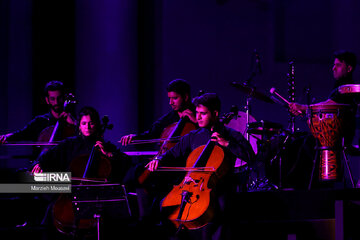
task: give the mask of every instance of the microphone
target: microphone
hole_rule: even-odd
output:
[[[261,63],[260,60],[260,56],[256,49],[254,50],[255,58],[256,66],[260,74],[262,73]]]

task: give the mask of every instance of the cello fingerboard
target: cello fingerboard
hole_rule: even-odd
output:
[[[199,157],[195,163],[193,167],[205,167],[210,156],[214,148],[215,144],[216,143],[210,140],[209,140]]]

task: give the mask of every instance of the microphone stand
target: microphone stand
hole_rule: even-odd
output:
[[[247,129],[249,127],[250,115],[251,111],[250,104],[252,98],[251,97],[251,96],[255,90],[255,86],[251,86],[251,82],[256,75],[257,73],[257,69],[261,74],[260,61],[259,55],[256,49],[254,49],[254,50],[251,61],[251,67],[252,71],[250,75],[246,81],[243,85],[249,87],[251,90],[250,94],[246,97],[246,104],[245,108],[246,118],[246,125]],[[249,134],[246,130],[246,138],[249,142]],[[254,68],[254,62],[256,63]],[[254,60],[255,57],[255,62]]]

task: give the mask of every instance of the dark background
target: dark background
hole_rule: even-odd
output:
[[[116,0],[1,0],[0,5],[0,134],[6,133],[21,128],[35,116],[47,111],[43,93],[44,84],[51,80],[62,80],[78,101],[77,110],[86,105],[94,106],[102,115],[108,115],[115,128],[106,133],[106,138],[114,142],[118,141],[123,135],[148,129],[153,121],[170,110],[165,88],[168,82],[176,78],[182,78],[190,81],[194,97],[201,90],[218,93],[222,101],[222,112],[226,114],[234,104],[244,113],[246,104],[246,94],[231,86],[230,82],[244,83],[254,70],[254,49],[258,51],[261,62],[261,73],[256,69],[256,75],[251,81],[258,91],[268,95],[271,88],[275,87],[282,96],[288,98],[288,81],[289,61],[295,61],[295,101],[306,103],[305,88],[310,87],[311,99],[315,102],[325,100],[333,86],[332,72],[333,52],[340,49],[346,49],[354,52],[360,57],[359,1],[355,0],[199,0],[156,0],[150,1]],[[289,121],[287,109],[277,103],[271,104],[255,98],[250,100],[251,115],[256,121],[265,120],[281,124],[286,128]],[[4,147],[0,149],[2,157],[0,167],[21,167],[25,162],[8,157],[21,152],[20,148]],[[305,118],[296,118],[296,127],[301,131],[308,131]],[[351,163],[358,180],[358,161],[354,156]],[[358,82],[360,70],[355,69],[355,81]],[[357,135],[353,144],[359,144]]]

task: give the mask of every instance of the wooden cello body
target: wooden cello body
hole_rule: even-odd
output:
[[[60,119],[55,123],[57,124],[48,127],[42,130],[38,137],[38,141],[41,142],[48,142],[50,143],[56,141],[62,140],[68,137],[73,136],[74,136],[76,131],[76,127],[67,123],[67,122],[61,119]],[[64,112],[65,112],[69,113],[69,109],[72,105],[76,103],[75,97],[71,94],[67,94],[66,99],[64,103]]]
[[[112,171],[112,165],[110,159],[101,154],[95,155],[100,151],[97,147],[93,146],[90,154],[82,154],[73,159],[69,167],[72,174],[72,183],[80,185],[84,183],[99,184],[106,183]],[[73,197],[71,194],[61,194],[53,206],[53,222],[58,231],[67,235],[74,235],[77,230],[88,230],[96,227],[97,221],[95,218],[83,218],[76,220],[74,212]],[[103,134],[106,128],[111,129],[113,124],[108,125],[108,120],[104,116],[103,121],[104,123],[101,130],[102,134]]]
[[[154,158],[155,158],[161,155],[176,145],[177,141],[173,141],[174,138],[188,134],[190,131],[194,130],[198,127],[186,117],[185,118],[181,118],[178,122],[175,122],[166,127],[163,131],[160,137],[161,139],[165,139],[162,143],[160,149]],[[146,168],[138,178],[138,183],[140,184],[144,184],[144,183],[149,176],[151,172],[148,170]]]
[[[96,227],[96,220],[95,218],[75,220],[74,207],[72,202],[73,198],[71,194],[61,194],[54,204],[53,209],[53,221],[56,228],[61,232],[65,234],[72,235],[76,230],[80,230],[89,229]],[[85,154],[79,156],[72,161],[70,166],[70,170],[72,174],[72,178],[77,180],[73,181],[73,184],[82,184],[84,180],[90,182],[91,184],[106,183],[108,178],[111,173],[112,168],[110,160],[106,157],[102,156],[98,159],[96,164],[97,168],[94,176],[88,177],[87,174],[87,167],[88,163],[94,161],[93,156],[95,149],[93,149],[90,155]]]
[[[206,145],[201,146],[195,149],[189,156],[187,160],[186,167],[192,169],[186,175],[181,183],[175,186],[163,200],[161,204],[162,211],[175,225],[177,227],[183,226],[189,229],[196,229],[204,226],[214,217],[216,192],[214,189],[219,180],[226,174],[230,168],[222,148],[210,140]],[[199,169],[205,168],[209,170],[196,170]]]

